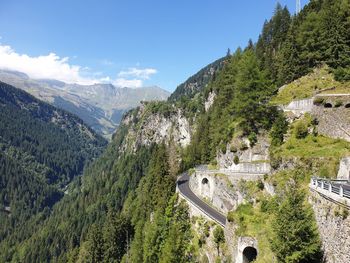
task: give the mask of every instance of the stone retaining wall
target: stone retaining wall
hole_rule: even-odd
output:
[[[350,262],[350,216],[346,217],[346,213],[350,212],[346,208],[332,202],[322,197],[319,193],[312,191],[309,198],[309,201],[312,206],[314,211],[317,224],[322,241],[322,243],[325,255],[325,262],[330,263],[346,263]]]

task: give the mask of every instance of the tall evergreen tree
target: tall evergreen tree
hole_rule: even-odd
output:
[[[320,262],[322,257],[321,249],[321,245],[311,208],[305,204],[305,195],[295,181],[291,181],[287,187],[281,203],[277,212],[275,220],[272,225],[275,235],[274,239],[271,242],[272,249],[274,252],[279,262],[292,263],[305,263]]]
[[[93,225],[90,229],[88,236],[87,243],[87,248],[88,256],[87,261],[90,263],[98,263],[103,261],[104,257],[104,244],[103,235],[100,227],[96,225]]]

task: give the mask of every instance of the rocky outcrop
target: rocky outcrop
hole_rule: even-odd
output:
[[[246,193],[241,188],[241,182],[247,181],[251,181],[262,180],[263,178],[262,174],[256,174],[238,173],[225,171],[215,170],[196,170],[192,175],[191,173],[189,182],[191,190],[199,197],[205,200],[213,206],[219,211],[224,214],[227,214],[228,212],[237,208],[239,204],[243,203],[245,201]]]
[[[225,214],[230,211],[236,208],[239,204],[243,202],[243,197],[240,193],[237,184],[232,184],[227,177],[223,174],[213,174],[207,173],[203,171],[197,171],[190,176],[190,187],[195,194],[203,199],[207,201],[211,204],[221,212]]]
[[[172,114],[165,114],[160,112],[149,114],[148,113],[145,105],[143,105],[135,112],[131,112],[124,117],[122,123],[130,127],[126,138],[124,148],[129,147],[135,151],[142,146],[148,146],[154,143],[169,142],[172,140],[176,144],[182,147],[186,146],[190,143],[191,137],[191,128],[188,119],[182,114],[181,110],[174,108]]]
[[[271,169],[269,162],[269,147],[270,145],[266,136],[260,135],[262,136],[258,136],[258,142],[252,147],[248,147],[249,141],[245,139],[239,143],[233,146],[227,145],[226,153],[219,152],[217,158],[217,162],[221,170],[227,170],[236,172],[247,173],[269,173]]]
[[[206,100],[204,105],[205,107],[205,111],[208,111],[213,104],[214,102],[214,100],[216,96],[215,92],[213,91],[214,92],[210,92]]]

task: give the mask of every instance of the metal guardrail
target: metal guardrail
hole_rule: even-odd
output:
[[[350,185],[348,181],[346,180],[330,180],[322,178],[312,177],[311,180],[311,186],[314,188],[320,188],[332,194],[334,194],[344,198],[350,199]]]

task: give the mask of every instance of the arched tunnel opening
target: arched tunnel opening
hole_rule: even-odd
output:
[[[324,106],[326,108],[331,108],[334,106],[330,103],[325,103]]]
[[[204,184],[208,184],[209,182],[207,178],[203,178],[202,181],[203,186]]]
[[[257,256],[257,252],[256,248],[252,247],[246,247],[243,251],[243,263],[249,263],[254,261],[255,259],[256,261]]]
[[[345,108],[350,108],[350,103],[347,103],[345,106]]]

